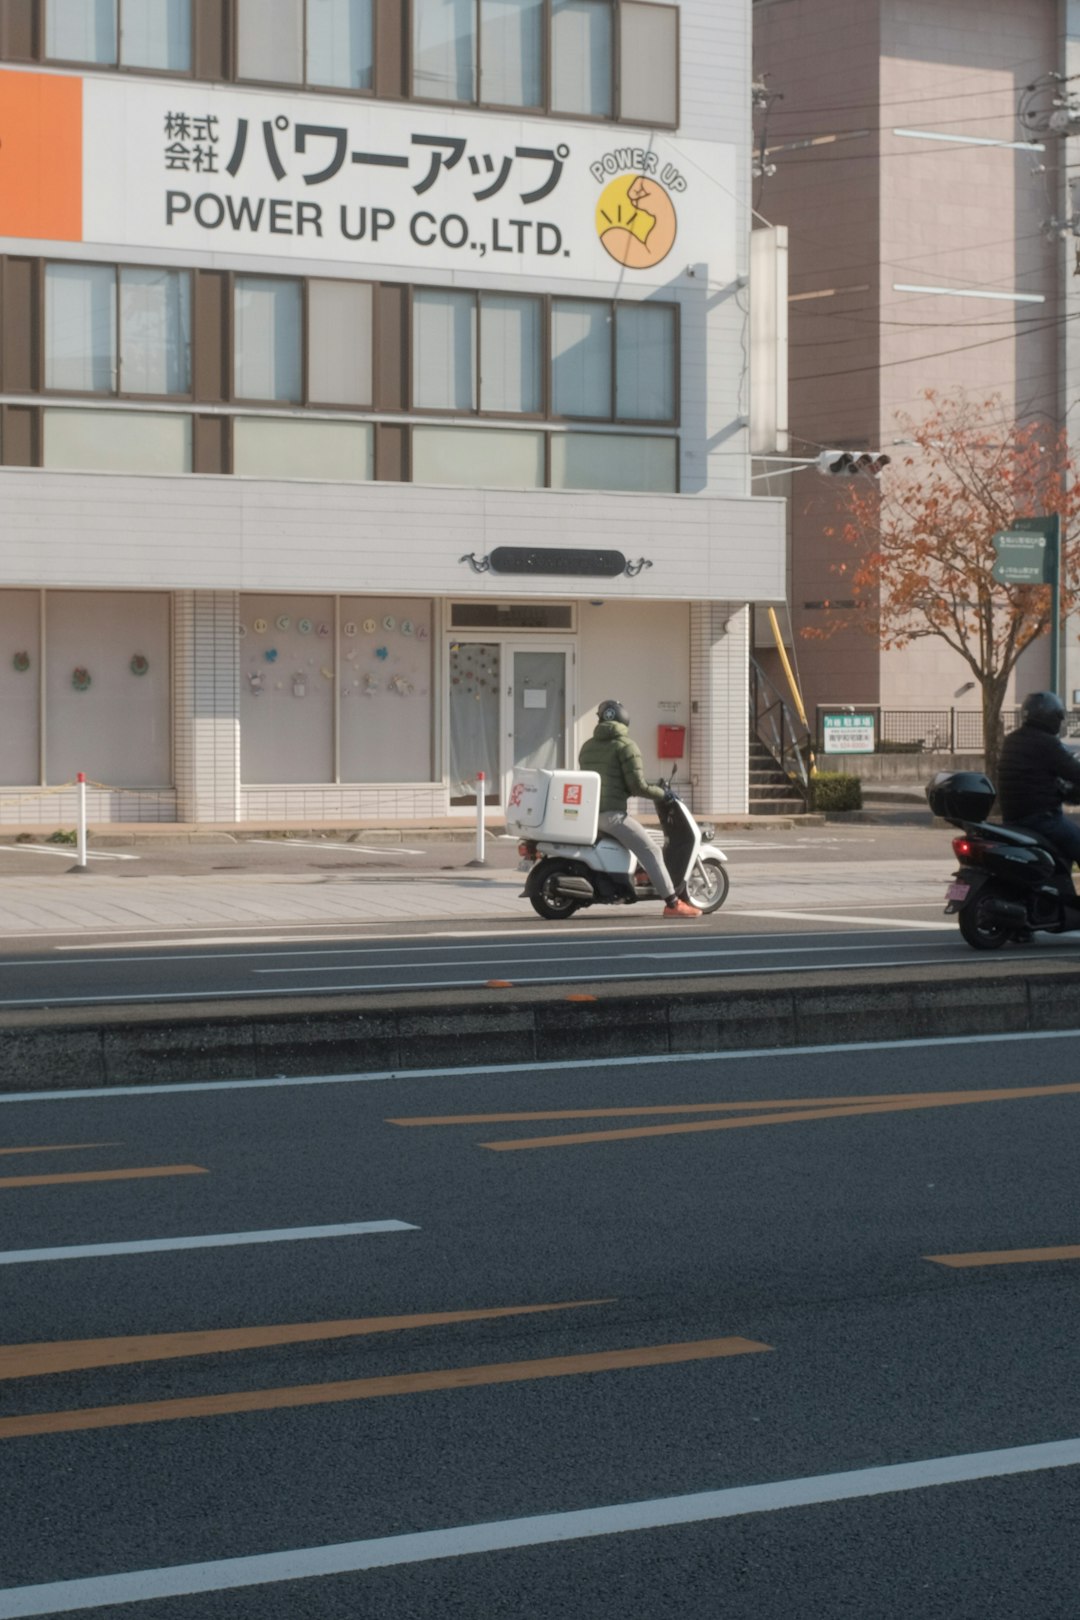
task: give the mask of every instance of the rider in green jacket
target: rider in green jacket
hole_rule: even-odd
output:
[[[700,917],[701,913],[678,896],[659,850],[641,823],[626,812],[630,796],[647,798],[658,804],[664,797],[664,788],[647,783],[644,774],[641,752],[629,735],[627,710],[618,700],[604,700],[597,710],[599,724],[579,752],[579,769],[597,772],[601,781],[599,829],[633,852],[647,872],[656,892],[665,897],[664,916],[670,918]]]

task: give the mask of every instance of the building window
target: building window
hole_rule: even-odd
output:
[[[677,7],[638,0],[412,0],[412,94],[419,99],[545,110],[577,116],[674,125],[677,119]],[[615,36],[619,39],[619,95],[616,103]]]
[[[632,492],[676,493],[678,488],[678,439],[599,433],[566,433],[553,435],[551,447],[551,487],[561,489],[587,489]]]
[[[620,119],[651,125],[676,125],[678,118],[678,12],[677,7],[633,0],[622,0],[619,15]]]
[[[543,42],[544,0],[480,0],[480,70],[479,99],[484,105],[536,108],[543,106]]]
[[[189,414],[169,412],[151,413],[95,409],[46,409],[43,414],[44,441],[43,466],[56,470],[174,475],[190,472],[192,463],[192,418]]]
[[[675,422],[676,418],[676,313],[674,305],[655,303],[616,303],[577,299],[554,299],[551,326],[552,411],[555,416],[599,420]]]
[[[561,113],[597,117],[611,117],[613,113],[613,93],[612,8],[610,0],[552,0],[552,83],[551,102],[553,110]]]
[[[48,59],[124,66],[179,73],[190,72],[192,64],[192,29],[191,0],[47,0],[45,52]]]
[[[237,78],[267,83],[300,84],[364,91],[373,89],[373,0],[237,0]]]
[[[557,299],[553,304],[551,330],[552,380],[552,407],[554,415],[586,418],[609,419],[612,413],[612,306],[605,301]]]
[[[373,476],[374,438],[372,425],[363,422],[285,419],[270,417],[237,417],[234,422],[234,472],[238,475],[273,479],[299,478],[336,482],[369,481]]]
[[[509,414],[538,414],[542,409],[541,301],[538,297],[422,289],[415,292],[413,303],[413,401],[415,408]]]
[[[671,304],[647,303],[617,303],[615,310],[615,368],[616,384],[615,417],[625,421],[675,422],[676,417],[676,310]]]
[[[412,432],[412,482],[426,484],[440,484],[481,488],[543,488],[545,480],[544,433],[493,428],[416,426]]]
[[[56,263],[45,266],[45,380],[47,389],[69,392],[188,396],[191,390],[191,273],[157,269]]]
[[[301,401],[302,282],[268,277],[236,276],[234,306],[234,389],[236,398],[297,403]]]
[[[371,285],[335,280],[313,280],[308,283],[308,399],[312,404],[369,407],[372,401],[373,298]]]
[[[312,85],[371,91],[373,84],[373,0],[307,0],[306,34],[307,52],[307,82]]]
[[[413,404],[420,409],[474,411],[477,403],[476,297],[473,293],[436,290],[417,290],[413,302]]]
[[[542,371],[542,320],[541,301],[538,297],[483,293],[479,298],[480,321],[480,410],[496,414],[539,414],[543,408]]]

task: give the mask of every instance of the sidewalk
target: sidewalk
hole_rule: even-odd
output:
[[[148,878],[135,882],[96,869],[91,876],[63,880],[16,876],[0,878],[0,940],[133,934],[156,939],[181,931],[236,931],[303,927],[331,929],[391,924],[506,922],[545,928],[520,896],[523,879],[518,870],[502,868],[441,876],[414,876],[267,872]],[[935,918],[940,909],[946,863],[941,857],[828,865],[799,861],[777,865],[755,860],[749,852],[731,861],[732,896],[714,922],[758,911],[783,916],[817,911],[830,916],[860,907],[879,917],[909,906],[914,919]],[[645,927],[661,921],[657,907],[645,905],[619,917]],[[613,916],[613,908],[600,908],[601,915]]]

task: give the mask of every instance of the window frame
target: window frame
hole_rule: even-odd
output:
[[[311,94],[374,99],[381,41],[383,7],[373,0],[372,11],[372,85],[368,89],[310,83],[308,77],[308,0],[301,0],[303,8],[302,25],[302,76],[297,82],[286,82],[242,76],[240,69],[240,7],[235,1],[230,6],[228,34],[231,60],[230,82],[239,85],[296,92],[300,90]],[[411,31],[410,27],[410,52],[411,56]]]
[[[408,413],[441,419],[504,421],[542,423],[549,419],[550,396],[549,327],[549,301],[544,294],[518,293],[501,288],[489,289],[431,286],[421,283],[409,283],[408,291]],[[415,314],[416,294],[425,291],[442,291],[468,296],[472,301],[474,314],[473,363],[476,385],[476,405],[470,409],[418,405],[415,396],[416,336]],[[486,409],[483,403],[482,348],[482,302],[485,292],[494,297],[503,296],[532,299],[539,307],[539,353],[537,357],[540,373],[540,408],[534,412],[515,412]]]
[[[572,119],[577,122],[605,125],[632,123],[642,128],[676,130],[681,124],[681,4],[667,5],[661,0],[636,0],[640,3],[675,13],[675,123],[646,122],[625,117],[622,110],[621,58],[622,40],[622,0],[607,0],[611,13],[611,60],[610,65],[611,114],[565,113],[552,106],[552,0],[542,0],[541,73],[541,102],[529,107],[484,100],[483,95],[483,32],[481,0],[473,0],[476,49],[476,96],[468,101],[427,97],[414,93],[416,25],[415,0],[408,0],[405,64],[406,103],[439,108],[468,108],[512,115],[529,115]]]
[[[39,15],[36,59],[53,66],[85,72],[105,71],[172,80],[195,80],[199,41],[199,6],[196,0],[191,0],[190,12],[189,65],[187,69],[158,68],[147,66],[126,64],[123,59],[124,7],[131,0],[117,0],[117,59],[113,62],[87,61],[49,55],[47,51],[47,8],[52,0],[43,0]]]
[[[228,272],[227,322],[228,326],[226,399],[229,404],[281,411],[311,409],[323,413],[367,417],[382,413],[376,403],[377,338],[379,329],[378,308],[378,282],[367,278],[321,275],[293,275],[244,270]],[[301,289],[300,318],[300,365],[301,379],[300,398],[294,401],[278,399],[260,399],[238,395],[236,383],[236,296],[238,279],[282,282],[299,282]],[[370,289],[371,350],[370,403],[363,405],[325,402],[312,397],[310,382],[310,283],[341,280],[349,285],[362,285]],[[410,323],[411,319],[411,292],[410,288]]]
[[[673,361],[672,394],[675,414],[668,418],[622,417],[616,414],[617,390],[617,325],[620,307],[631,301],[615,299],[573,298],[573,302],[605,306],[611,314],[610,373],[611,414],[601,417],[556,413],[554,403],[552,339],[554,304],[567,295],[555,294],[506,293],[504,289],[442,288],[413,283],[408,287],[408,414],[438,419],[481,420],[496,422],[604,425],[677,430],[681,424],[681,306],[677,300],[634,300],[634,307],[639,302],[671,310],[673,323]],[[443,290],[471,296],[475,311],[474,365],[477,382],[477,405],[470,410],[418,405],[414,396],[416,354],[415,293],[427,290]],[[532,297],[540,303],[539,341],[541,345],[540,408],[537,412],[511,412],[486,409],[483,404],[483,381],[481,369],[482,315],[485,290],[492,296]]]
[[[584,298],[553,294],[547,296],[549,308],[546,366],[548,386],[549,420],[557,423],[656,428],[678,429],[681,424],[681,306],[677,300],[629,300]],[[609,358],[611,414],[601,417],[554,412],[551,381],[554,358],[551,349],[554,305],[561,299],[576,303],[588,303],[606,306],[611,314],[611,337]],[[618,354],[617,326],[620,308],[624,306],[636,307],[639,302],[671,310],[673,314],[673,372],[672,381],[674,413],[670,418],[644,418],[619,416],[616,411],[618,394],[617,360]]]
[[[190,267],[140,264],[132,261],[106,261],[46,257],[40,260],[37,320],[37,343],[41,361],[41,395],[49,399],[104,400],[121,400],[139,403],[181,403],[191,405],[195,399],[195,356],[196,334],[195,307],[195,271]],[[73,266],[112,270],[113,276],[113,297],[116,343],[115,366],[117,386],[110,390],[81,390],[50,387],[46,382],[48,361],[47,340],[47,272],[50,265]],[[188,302],[190,325],[189,364],[189,389],[182,393],[146,393],[123,390],[121,276],[124,270],[150,270],[186,276],[188,280]]]

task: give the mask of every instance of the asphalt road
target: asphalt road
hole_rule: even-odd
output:
[[[490,1620],[714,1620],[1074,1618],[1080,1586],[1079,1180],[1080,1038],[1072,1035],[515,1070],[0,1101],[0,1388],[0,1618],[76,1611],[159,1620]]]
[[[692,921],[644,929],[624,925],[582,929],[580,924],[504,927],[496,931],[436,931],[408,938],[400,934],[304,941],[138,945],[64,945],[22,956],[0,957],[0,1010],[247,999],[365,993],[664,981],[699,978],[734,979],[751,975],[963,965],[974,972],[1000,956],[974,953],[960,938],[956,925],[943,918],[861,927],[856,917],[821,920],[789,913],[790,921],[701,925]],[[1048,939],[1024,950],[1024,962],[1074,949],[1070,942]]]

